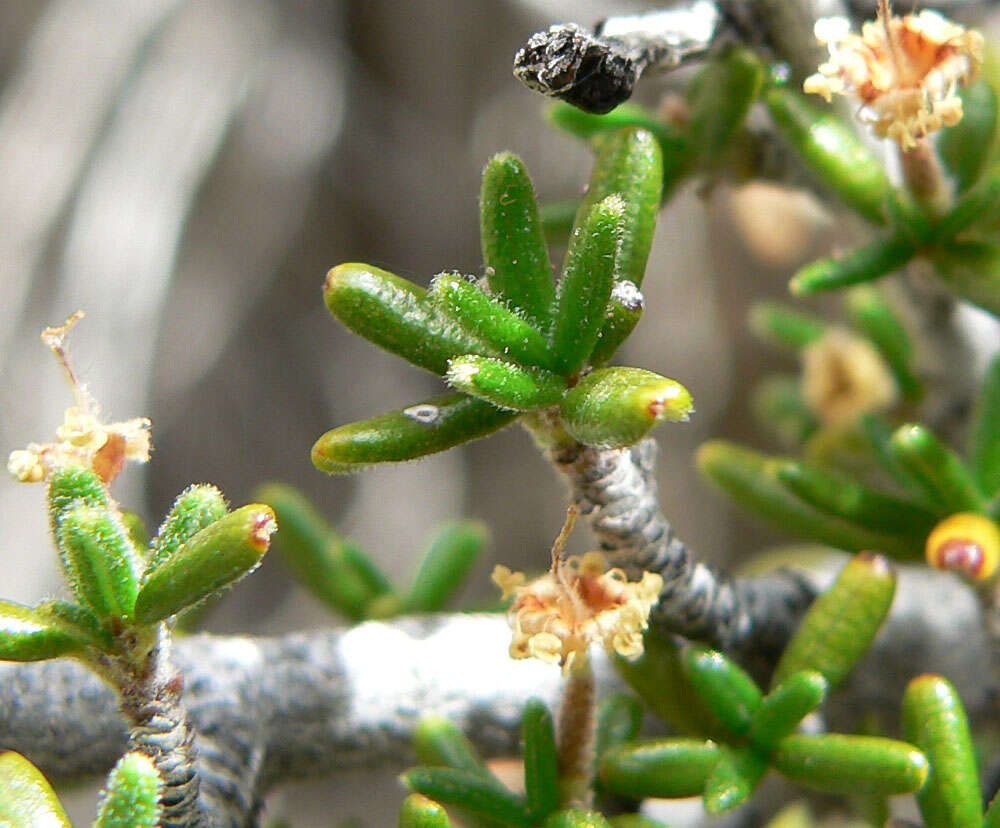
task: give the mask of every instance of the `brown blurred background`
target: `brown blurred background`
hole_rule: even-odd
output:
[[[149,466],[130,469],[116,485],[119,498],[154,524],[188,482],[212,481],[241,504],[268,478],[288,481],[305,490],[340,529],[360,542],[400,581],[408,578],[429,529],[448,516],[477,516],[490,523],[495,541],[467,595],[492,595],[486,576],[496,559],[517,567],[540,565],[563,518],[562,486],[519,429],[422,462],[343,478],[325,478],[309,464],[310,444],[329,427],[419,400],[440,389],[440,381],[376,350],[332,321],[320,298],[325,271],[341,261],[364,260],[424,283],[440,270],[480,271],[477,202],[481,167],[492,153],[507,148],[524,156],[543,200],[579,193],[589,173],[589,154],[577,143],[544,126],[544,102],[511,78],[511,56],[530,33],[560,19],[591,23],[612,11],[637,10],[654,4],[525,0],[314,2],[306,0],[5,0],[0,11],[0,449],[51,439],[71,394],[38,333],[80,307],[88,314],[69,339],[75,366],[111,418],[152,417],[155,453]],[[676,377],[691,389],[698,409],[691,423],[661,429],[663,503],[678,529],[709,560],[723,563],[761,548],[772,536],[741,520],[697,479],[691,464],[694,448],[710,435],[763,440],[747,423],[747,394],[760,373],[778,363],[745,334],[745,309],[751,298],[782,295],[790,269],[831,242],[831,223],[808,197],[759,188],[739,193],[722,183],[706,197],[689,186],[663,212],[645,285],[648,312],[620,359]],[[28,603],[59,589],[57,558],[46,535],[43,487],[0,481],[2,597]],[[282,571],[279,560],[271,560],[208,614],[207,630],[266,634],[335,622]],[[398,795],[391,774],[377,784],[367,776],[305,785],[274,798],[273,814],[294,816],[296,825],[331,825],[328,795],[338,796],[337,813],[367,815],[370,825],[393,824]],[[72,805],[80,822],[92,818],[90,791]]]

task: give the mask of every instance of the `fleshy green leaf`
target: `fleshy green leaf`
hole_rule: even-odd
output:
[[[992,243],[975,241],[961,242],[954,241],[943,244],[929,255],[939,276],[950,291],[991,313],[994,317],[1000,317],[1000,247]],[[998,182],[998,196],[1000,200],[1000,182]]]
[[[5,601],[0,601],[0,660],[21,662],[44,660],[79,653],[84,644],[55,621],[34,609]]]
[[[536,699],[530,699],[526,705],[522,717],[522,729],[525,793],[528,807],[535,821],[542,821],[559,806],[560,786],[558,760],[556,749],[554,726],[551,715],[544,703]]]
[[[659,140],[677,148],[684,146],[683,138],[670,126],[659,120],[651,113],[637,104],[630,102],[624,103],[608,113],[599,115],[587,112],[567,103],[557,102],[548,109],[548,117],[554,126],[580,138],[586,139],[618,132],[629,127],[635,127],[647,130],[656,135]]]
[[[828,328],[823,321],[815,317],[773,302],[758,302],[751,307],[749,319],[750,328],[757,337],[772,344],[797,351],[821,338]]]
[[[830,734],[821,736],[791,735],[784,739],[772,757],[776,768],[793,781],[818,790],[834,793],[891,795],[918,791],[929,776],[927,758],[915,747],[907,743],[879,737],[854,736]]]
[[[77,506],[64,514],[60,523],[59,544],[66,577],[77,598],[92,610],[102,621],[111,618],[130,618],[134,609],[142,563],[123,525],[107,507]]]
[[[638,799],[649,797],[672,798],[688,797],[702,794],[706,782],[720,757],[720,750],[715,742],[680,738],[668,738],[623,745],[606,752],[599,760],[599,777],[606,789],[622,795]]]
[[[903,725],[906,738],[925,754],[930,764],[930,773],[927,783],[916,795],[925,824],[937,828],[961,828],[979,825],[982,817],[982,804],[976,760],[965,713],[955,688],[945,679],[939,676],[926,674],[910,681],[903,699]]]
[[[616,448],[632,445],[641,439],[656,425],[664,421],[676,422],[686,420],[692,411],[692,401],[689,393],[680,383],[643,369],[611,367],[596,370],[586,376],[564,396],[560,409],[564,425],[568,433],[582,443],[601,447]]]
[[[152,552],[147,568],[151,570],[160,565],[185,543],[199,531],[225,515],[227,511],[227,504],[222,494],[216,487],[209,485],[192,485],[183,491],[177,498],[158,531],[151,545]]]
[[[108,489],[101,479],[92,469],[76,466],[72,466],[58,469],[49,481],[47,495],[49,509],[50,527],[58,545],[60,523],[66,513],[77,506],[108,507]]]
[[[701,445],[696,456],[696,463],[702,474],[738,503],[787,533],[815,540],[845,550],[881,549],[898,557],[911,558],[919,552],[908,539],[891,534],[871,531],[823,513],[796,496],[778,477],[778,469],[788,461],[781,458],[772,458],[726,441],[716,440]]]
[[[762,701],[762,694],[753,679],[736,664],[717,651],[691,646],[684,653],[682,659],[686,675],[697,693],[701,696],[725,729],[735,737],[743,736],[750,727],[752,720]]]
[[[476,749],[463,733],[453,724],[447,720],[438,716],[426,716],[419,721],[414,731],[413,739],[415,752],[419,761],[424,765],[433,767],[442,766],[484,775],[493,778]],[[494,777],[494,784],[500,784]]]
[[[772,687],[778,687],[801,671],[812,670],[820,672],[832,689],[843,680],[871,644],[890,609],[895,589],[896,576],[884,557],[862,552],[853,558],[844,566],[831,588],[816,598],[782,655],[772,679]]]
[[[943,130],[937,145],[938,154],[954,177],[959,191],[965,191],[977,181],[993,144],[996,129],[998,108],[996,95],[988,82],[982,78],[971,83],[961,91],[963,116],[957,125]]]
[[[135,617],[140,624],[148,624],[165,619],[185,608],[196,604],[240,579],[257,567],[270,544],[270,538],[277,527],[274,513],[270,507],[262,504],[250,504],[239,509],[201,530],[162,564],[149,572],[135,603]]]
[[[269,505],[275,512],[279,528],[273,542],[276,550],[300,583],[330,607],[352,619],[360,620],[366,617],[366,609],[372,600],[391,591],[389,583],[373,563],[362,571],[355,565],[358,560],[370,560],[363,552],[334,531],[299,492],[287,485],[272,483],[261,487],[256,494],[258,500]]]
[[[316,468],[329,474],[346,474],[375,463],[411,460],[441,451],[494,432],[513,421],[517,415],[513,412],[503,411],[490,404],[464,394],[452,393],[431,398],[415,405],[331,430],[318,439],[312,449],[312,462]]]
[[[410,790],[424,795],[438,802],[455,805],[475,814],[497,819],[516,828],[531,828],[533,821],[524,799],[508,791],[496,782],[478,773],[443,767],[422,768],[418,767],[410,770],[400,778]]]
[[[496,352],[526,365],[552,367],[552,357],[546,337],[534,325],[493,297],[488,295],[476,285],[458,274],[442,273],[434,278],[426,298],[442,315],[458,326],[466,330],[470,336],[487,343]]]
[[[500,153],[490,160],[483,172],[481,196],[481,228],[482,250],[489,283],[494,292],[525,313],[528,319],[544,331],[548,329],[554,293],[552,273],[532,182],[522,162],[511,153]]]
[[[978,223],[984,224],[996,218],[1000,202],[1000,167],[996,167],[958,199],[950,212],[935,224],[935,235],[941,242],[949,242],[961,233]]]
[[[913,558],[920,558],[922,542],[937,522],[935,515],[917,504],[883,493],[845,477],[808,464],[795,461],[786,461],[778,464],[776,470],[777,478],[799,498],[820,511],[868,530],[904,535],[913,538]]]
[[[871,284],[853,288],[847,295],[847,305],[853,324],[874,343],[888,364],[904,397],[910,400],[918,400],[923,394],[922,384],[912,370],[912,345],[903,325],[890,306],[881,290]]]
[[[441,610],[462,585],[490,537],[487,527],[479,521],[454,521],[442,527],[435,535],[421,562],[410,590],[403,603],[410,612],[435,612]]]
[[[636,737],[640,729],[643,716],[642,703],[634,696],[623,693],[617,693],[603,699],[599,704],[597,714],[596,755],[600,756],[606,751]]]
[[[606,317],[589,360],[592,366],[600,367],[609,361],[632,332],[642,317],[645,304],[643,295],[633,282],[625,280],[615,281],[610,297]]]
[[[111,772],[94,828],[154,828],[158,825],[160,812],[159,797],[161,778],[152,761],[144,754],[134,751],[122,757]]]
[[[451,358],[446,376],[447,383],[457,390],[485,400],[498,408],[515,411],[531,411],[551,406],[560,400],[566,388],[566,380],[544,369],[524,367],[501,359],[470,354]]]
[[[618,194],[623,202],[621,243],[615,259],[614,281],[628,280],[637,287],[641,285],[652,242],[663,180],[663,162],[660,148],[653,134],[645,129],[627,128],[611,135],[601,144],[589,184],[576,216],[575,227],[583,227],[587,222],[594,207],[611,195]]]
[[[349,329],[376,345],[426,370],[443,376],[449,357],[486,350],[484,345],[438,314],[426,299],[426,291],[420,286],[373,266],[359,263],[346,263],[333,268],[327,275],[323,290],[326,304],[331,314]]]
[[[611,195],[590,209],[587,220],[575,228],[571,237],[557,294],[551,339],[554,361],[558,372],[567,375],[574,373],[582,366],[594,347],[604,322],[614,280],[615,261],[621,237],[626,204],[619,195]]]
[[[399,828],[451,828],[451,823],[443,807],[432,800],[420,794],[411,794],[404,801],[400,811],[398,824]]]
[[[150,539],[148,530],[141,516],[134,512],[123,510],[121,513],[121,518],[129,537],[137,551],[147,550],[149,545]]]
[[[816,671],[810,670],[796,673],[786,679],[765,697],[753,721],[748,736],[749,741],[760,750],[769,753],[781,739],[793,732],[807,715],[821,705],[826,696],[829,685],[823,675]]]
[[[970,432],[970,443],[968,453],[970,471],[984,493],[992,497],[1000,488],[1000,354],[992,361],[986,373],[975,405]]]
[[[552,815],[545,823],[545,828],[611,828],[610,824],[600,813],[575,809],[560,812]]]
[[[838,197],[845,203],[867,219],[877,224],[885,223],[884,209],[891,187],[883,166],[858,138],[855,132],[832,114],[819,111],[806,101],[803,95],[786,87],[775,86],[767,90],[764,97],[775,125],[786,140],[800,156],[806,167]]]
[[[33,609],[36,616],[55,626],[75,639],[81,644],[91,646],[99,650],[110,651],[113,646],[113,640],[109,632],[104,629],[96,615],[87,608],[75,603],[59,600],[51,600],[38,605]]]
[[[700,163],[711,167],[729,144],[744,121],[750,107],[760,94],[765,74],[763,64],[749,48],[736,47],[707,65],[689,84],[687,95],[690,111],[687,133],[689,144],[699,155]]]
[[[716,815],[732,810],[745,802],[752,794],[768,769],[767,761],[751,749],[746,747],[733,750],[723,750],[719,759],[707,781],[703,797],[705,809],[709,814]]]
[[[897,429],[890,440],[889,449],[896,462],[925,496],[943,515],[967,511],[981,511],[985,506],[985,498],[962,461],[954,452],[942,443],[924,426],[917,424],[907,424]]]
[[[37,828],[41,826],[48,828],[73,828],[53,789],[41,772],[24,757],[12,751],[0,754],[0,824],[14,828]]]
[[[901,268],[915,255],[915,249],[910,241],[892,236],[859,248],[841,257],[821,259],[802,268],[794,275],[789,285],[791,292],[797,296],[807,296],[824,291],[835,290],[874,280]]]

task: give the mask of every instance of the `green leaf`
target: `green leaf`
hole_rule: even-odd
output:
[[[894,432],[889,444],[889,449],[898,466],[903,470],[924,495],[943,515],[967,511],[982,511],[986,506],[985,498],[962,461],[954,452],[942,443],[924,426],[917,424],[908,424],[900,427]]]
[[[496,819],[516,828],[531,828],[533,821],[524,799],[499,786],[497,782],[477,773],[458,769],[437,767],[427,768],[417,767],[403,774],[401,780],[409,789],[442,803],[456,805],[472,813]]]
[[[623,201],[621,224],[621,241],[614,263],[614,281],[628,280],[638,288],[642,283],[651,246],[658,211],[663,180],[663,162],[661,150],[653,134],[645,129],[627,128],[608,136],[601,145],[589,183],[576,217],[575,228],[585,228],[594,206],[617,193]]]
[[[346,263],[333,268],[327,275],[323,290],[325,302],[331,314],[349,329],[376,345],[426,370],[443,375],[452,356],[486,350],[485,346],[453,323],[442,318],[427,300],[425,290],[417,285],[378,268],[362,263]]]
[[[176,499],[170,511],[161,525],[151,545],[152,552],[147,569],[156,568],[199,531],[225,515],[228,509],[225,499],[220,491],[216,487],[209,485],[192,485],[183,491]]]
[[[693,687],[726,730],[734,737],[741,737],[748,731],[754,716],[761,704],[762,694],[753,679],[737,665],[719,652],[691,645],[683,654],[682,661],[687,676]]]
[[[451,358],[445,379],[456,390],[485,400],[498,408],[514,411],[530,411],[548,407],[560,401],[566,387],[565,379],[544,369],[524,367],[501,359],[470,354]]]
[[[500,153],[492,158],[483,171],[481,198],[481,229],[482,251],[489,283],[494,292],[525,313],[527,318],[543,330],[547,330],[554,296],[552,273],[532,182],[522,162],[511,153]]]
[[[537,699],[527,701],[522,717],[522,729],[525,793],[527,804],[534,821],[539,822],[549,816],[559,805],[560,789],[559,770],[554,727],[551,715],[544,703]]]
[[[321,436],[312,448],[312,462],[316,468],[329,474],[351,473],[371,464],[411,460],[448,449],[465,442],[485,436],[509,424],[517,415],[461,393],[452,393],[431,398],[415,405],[336,428]]]
[[[984,378],[975,405],[973,413],[968,453],[970,471],[984,493],[992,497],[1000,488],[1000,354],[992,360]]]
[[[623,814],[609,818],[612,828],[668,828],[667,824],[649,818],[639,814]]]
[[[550,341],[556,368],[560,374],[571,375],[582,366],[593,349],[604,322],[614,280],[615,261],[622,233],[626,204],[620,196],[612,195],[595,205],[589,213],[586,221],[577,225],[571,236],[555,305],[553,327]]]
[[[1000,317],[1000,247],[992,243],[975,241],[962,242],[952,241],[943,244],[930,253],[930,257],[941,279],[950,291],[987,311],[996,317]],[[1000,182],[998,182],[998,196],[1000,200]]]
[[[792,309],[782,304],[771,302],[757,302],[751,306],[749,318],[750,329],[758,338],[777,346],[797,351],[821,338],[828,329],[826,323],[815,317]]]
[[[140,575],[143,564],[131,542],[123,525],[107,507],[78,506],[66,512],[60,522],[59,545],[65,573],[74,594],[103,621],[112,618],[131,618],[134,609]]]
[[[688,797],[702,794],[707,780],[720,758],[720,749],[714,742],[681,738],[666,738],[622,745],[607,752],[599,759],[599,778],[606,789],[621,795],[638,799],[649,797],[672,798]]]
[[[42,773],[24,757],[12,751],[0,754],[0,823],[11,828],[73,828],[54,791]]]
[[[78,466],[71,466],[58,469],[49,481],[47,495],[51,531],[58,546],[60,524],[64,516],[75,507],[82,505],[97,507],[108,507],[109,500],[107,487],[98,475],[90,469]]]
[[[748,736],[750,743],[762,751],[769,754],[783,738],[793,732],[804,718],[824,702],[829,686],[821,673],[811,670],[796,673],[787,678],[765,697],[752,723]]]
[[[696,463],[702,474],[739,504],[786,533],[815,540],[845,550],[881,549],[889,554],[910,559],[919,552],[908,539],[891,534],[871,531],[821,512],[798,497],[778,478],[778,469],[790,461],[780,458],[772,458],[726,441],[716,440],[705,443],[697,450]]]
[[[632,332],[642,317],[645,304],[643,295],[633,282],[620,280],[613,285],[605,320],[589,360],[592,366],[598,367],[608,362]]]
[[[664,421],[677,422],[686,420],[693,409],[689,392],[680,383],[643,369],[613,367],[596,370],[586,376],[564,396],[560,408],[563,424],[569,434],[584,444],[610,448],[618,448],[632,445],[642,439],[654,426]]]
[[[611,828],[610,824],[601,814],[591,811],[574,809],[553,814],[544,824],[545,828]]]
[[[121,518],[129,537],[137,551],[141,552],[148,549],[150,538],[146,525],[141,516],[134,512],[123,510],[121,513]]]
[[[936,223],[935,235],[938,240],[945,243],[952,241],[961,233],[978,223],[985,224],[996,218],[1000,204],[1000,165],[992,169],[974,186],[958,199],[950,212]]]
[[[149,758],[134,750],[121,758],[111,772],[94,828],[156,828],[160,817],[159,794],[162,780],[159,773]]]
[[[433,767],[440,766],[481,774],[493,779],[495,784],[501,784],[491,774],[476,749],[463,733],[451,722],[440,716],[424,716],[417,724],[413,737],[414,750],[419,761],[424,765]]]
[[[305,497],[292,487],[278,483],[272,483],[258,488],[256,499],[274,509],[279,529],[273,540],[274,547],[297,580],[328,606],[352,619],[359,620],[366,617],[366,608],[375,597],[391,592],[391,587],[374,565],[362,572],[355,562],[369,559],[364,553],[334,531],[315,510]],[[349,551],[355,552],[350,558]]]
[[[750,748],[745,748],[721,751],[721,756],[708,778],[703,796],[705,810],[712,815],[718,815],[729,811],[744,803],[752,794],[768,770],[768,762]]]
[[[817,110],[800,94],[785,86],[767,89],[764,98],[777,129],[802,159],[806,167],[843,202],[873,223],[885,224],[885,204],[892,187],[882,165],[858,138],[855,132],[834,115]]]
[[[912,345],[903,325],[892,309],[881,290],[874,285],[863,285],[850,290],[847,295],[847,307],[854,325],[874,343],[888,364],[904,397],[910,400],[919,400],[923,394],[922,382],[912,371]]]
[[[844,566],[831,588],[814,600],[799,627],[784,651],[772,678],[772,687],[778,687],[801,671],[813,670],[822,674],[831,688],[837,686],[847,675],[871,644],[889,611],[895,591],[896,576],[884,557],[862,552],[854,557]]]
[[[752,411],[759,425],[772,431],[784,445],[799,449],[819,427],[818,421],[802,398],[800,379],[775,375],[764,379],[754,390],[751,402]]]
[[[635,127],[650,131],[663,143],[677,150],[684,146],[683,138],[673,127],[659,120],[650,112],[638,105],[630,102],[624,103],[608,113],[600,115],[589,113],[567,103],[557,102],[548,109],[548,116],[553,125],[579,138],[588,139],[618,132],[629,127]]]
[[[926,784],[916,795],[925,824],[941,828],[961,828],[981,825],[982,805],[976,759],[965,712],[955,689],[945,678],[925,673],[910,682],[904,695],[902,712],[905,737],[925,754],[930,764],[930,775]]]
[[[240,579],[257,567],[269,546],[271,536],[277,527],[274,513],[270,507],[262,504],[250,504],[231,513],[200,531],[158,567],[149,571],[135,603],[135,618],[141,624],[148,624],[163,620],[185,608],[196,604]]]
[[[399,828],[451,828],[451,823],[443,807],[432,800],[420,794],[411,794],[404,801],[401,807],[398,824]]]
[[[467,332],[470,337],[485,342],[496,352],[526,365],[534,365],[552,368],[552,357],[546,337],[531,323],[500,301],[488,295],[479,287],[458,274],[443,272],[433,279],[427,299],[442,315]]]
[[[910,241],[892,235],[859,248],[843,256],[818,260],[800,269],[793,277],[788,286],[794,296],[807,296],[824,291],[835,290],[874,280],[901,268],[915,255],[915,249]]]
[[[820,736],[790,735],[782,741],[772,758],[774,766],[793,781],[818,790],[834,793],[891,795],[918,791],[929,775],[927,758],[915,747],[904,742],[878,737],[829,734]]]
[[[617,693],[603,698],[598,706],[596,736],[596,756],[602,755],[605,751],[631,740],[637,736],[641,726],[643,715],[642,705],[636,697],[625,693]]]
[[[75,603],[59,600],[52,600],[37,605],[33,611],[37,617],[54,626],[75,639],[82,645],[90,646],[103,651],[110,651],[114,644],[111,634],[103,626],[95,614],[85,607]]]
[[[763,64],[751,50],[736,46],[707,65],[690,83],[687,94],[690,112],[686,138],[690,145],[698,154],[702,164],[711,167],[730,143],[745,119],[750,107],[760,95],[765,75]]]
[[[798,461],[784,461],[775,468],[778,479],[797,496],[820,511],[868,530],[905,535],[913,540],[913,559],[919,559],[922,554],[922,543],[937,522],[935,515],[918,504],[883,493],[843,476]]]
[[[982,79],[974,81],[964,88],[960,94],[963,101],[963,116],[957,125],[943,130],[937,145],[938,154],[955,179],[959,192],[965,191],[977,181],[993,144],[996,128],[998,107],[996,95],[988,82]]]
[[[404,606],[411,612],[435,612],[441,610],[462,585],[488,541],[489,533],[486,525],[478,521],[454,521],[442,527],[435,535],[421,562],[412,586],[404,601]]]
[[[634,662],[616,657],[615,662],[618,671],[653,713],[677,731],[685,735],[721,738],[725,735],[716,718],[707,707],[701,695],[696,692],[686,677],[682,664],[680,648],[673,637],[651,628],[644,636],[644,654]]]
[[[36,661],[76,654],[82,650],[83,642],[62,627],[57,621],[34,609],[5,601],[0,601],[0,661]]]

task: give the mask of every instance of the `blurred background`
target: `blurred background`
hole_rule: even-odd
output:
[[[440,381],[370,347],[331,320],[319,295],[324,273],[342,261],[366,261],[426,284],[440,270],[481,271],[477,207],[480,171],[491,153],[508,148],[524,157],[543,201],[572,197],[588,179],[591,156],[581,145],[544,125],[545,103],[511,77],[512,55],[531,33],[558,20],[593,23],[610,12],[639,10],[656,4],[532,0],[318,2],[305,0],[6,0],[0,7],[0,410],[0,449],[51,440],[72,394],[39,332],[80,308],[88,314],[68,340],[75,367],[110,419],[152,418],[155,453],[148,466],[131,468],[115,483],[118,498],[154,524],[189,482],[214,482],[238,505],[264,480],[283,480],[303,489],[341,531],[358,541],[398,580],[409,579],[428,531],[446,517],[475,516],[490,524],[495,542],[468,590],[470,600],[493,595],[486,575],[497,560],[517,568],[541,565],[564,517],[563,487],[519,429],[415,464],[329,479],[312,468],[308,449],[325,429],[437,394]],[[690,423],[660,430],[662,500],[679,533],[709,560],[723,564],[765,546],[772,537],[742,519],[695,477],[692,452],[709,435],[762,441],[747,422],[747,391],[776,358],[750,339],[743,322],[750,298],[783,295],[790,270],[837,238],[830,218],[810,196],[763,186],[739,189],[723,184],[684,190],[662,215],[646,280],[647,313],[620,359],[677,378],[692,391],[698,412]],[[59,590],[58,563],[47,535],[43,488],[4,479],[0,483],[2,597],[27,603]],[[260,571],[228,595],[204,620],[209,631],[269,634],[337,622],[269,559]],[[305,784],[275,795],[270,811],[299,825],[331,825],[329,796],[337,796],[336,814],[364,814],[370,825],[392,824],[399,797],[391,773],[377,783],[369,776]],[[74,819],[90,820],[94,805],[90,790],[80,794]]]

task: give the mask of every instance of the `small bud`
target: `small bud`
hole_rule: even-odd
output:
[[[991,519],[981,514],[968,512],[954,514],[940,522],[928,536],[926,544],[926,561],[934,568],[957,572],[975,580],[986,580],[994,574],[1000,561],[1000,527]]]

